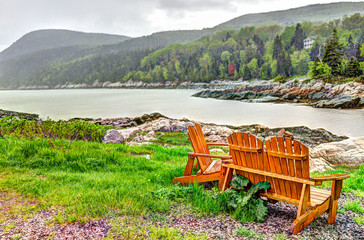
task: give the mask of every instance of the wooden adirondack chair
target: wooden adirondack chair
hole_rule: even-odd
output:
[[[175,183],[179,182],[183,184],[189,184],[195,182],[200,182],[219,181],[219,187],[221,188],[224,178],[224,171],[221,167],[222,162],[227,163],[231,163],[231,156],[229,155],[225,156],[221,155],[214,155],[210,154],[208,146],[214,146],[218,145],[223,146],[228,146],[228,144],[220,143],[206,143],[201,127],[196,122],[195,127],[189,126],[187,130],[194,152],[192,153],[188,153],[188,160],[183,176],[174,179],[171,181]],[[197,160],[196,166],[201,169],[195,175],[191,175],[194,164],[194,159],[198,159]],[[222,160],[212,160],[212,158],[218,158]]]
[[[298,205],[297,219],[291,224],[290,233],[295,234],[299,232],[317,218],[318,216],[327,211],[329,212],[328,223],[332,225],[335,221],[337,210],[337,201],[340,196],[343,180],[350,176],[346,174],[334,174],[324,177],[310,177],[309,168],[309,151],[308,147],[298,141],[288,138],[278,137],[272,137],[265,143],[266,151],[263,148],[263,141],[248,133],[233,133],[228,139],[231,153],[233,160],[233,164],[223,164],[227,169],[225,180],[222,189],[223,191],[232,175],[231,169],[235,169],[237,173],[242,175],[247,178],[253,183],[261,181],[267,181],[271,183],[271,188],[260,195],[274,201],[281,201],[292,204]],[[331,192],[326,190],[315,188],[311,186],[321,185],[323,181],[332,181],[332,187]]]

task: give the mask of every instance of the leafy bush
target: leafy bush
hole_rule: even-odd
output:
[[[204,190],[202,185],[195,184],[185,187],[181,187],[178,185],[173,188],[166,188],[160,189],[151,193],[153,198],[169,200],[180,202],[188,202],[199,209],[202,212],[217,214],[221,212],[228,212],[236,219],[242,222],[249,222],[256,221],[260,222],[264,221],[267,214],[267,210],[266,203],[256,194],[259,192],[270,188],[270,183],[266,182],[260,182],[251,186],[248,190],[246,189],[249,184],[249,180],[237,174],[231,181],[231,185],[238,190],[229,189],[222,193],[217,188],[213,188],[212,191],[208,191]]]
[[[106,126],[102,126],[81,120],[68,121],[60,120],[56,121],[48,119],[44,121],[40,120],[34,120],[20,119],[13,117],[6,117],[1,119],[0,120],[0,133],[3,135],[9,135],[17,137],[34,138],[32,137],[47,138],[52,138],[76,140],[93,141],[101,141],[103,135],[106,130],[111,127]]]
[[[274,78],[274,82],[286,83],[285,82],[287,81],[287,77],[286,76],[278,75],[278,76]]]
[[[231,196],[228,206],[232,212],[233,216],[237,219],[243,222],[250,221],[248,222],[256,221],[260,222],[264,221],[268,211],[266,204],[257,194],[260,191],[266,190],[270,188],[270,183],[265,181],[252,185],[245,193],[245,191],[250,182],[245,178],[240,175],[235,175],[231,182],[231,186],[238,190],[228,189],[226,192]]]

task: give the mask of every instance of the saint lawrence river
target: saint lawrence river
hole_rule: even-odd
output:
[[[146,113],[159,112],[166,116],[179,119],[183,118],[210,123],[222,124],[240,126],[238,125],[261,124],[270,127],[306,126],[310,128],[323,128],[336,134],[354,137],[364,136],[364,109],[358,109],[353,110],[321,109],[297,104],[255,103],[189,97],[200,90],[188,90],[142,89],[61,89],[57,90],[19,90],[0,91],[0,109],[40,114],[40,118],[67,119],[75,117],[105,118],[128,117],[140,116]]]

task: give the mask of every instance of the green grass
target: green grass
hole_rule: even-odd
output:
[[[251,239],[264,239],[264,235],[258,233],[253,230],[248,229],[243,227],[241,227],[237,229],[236,233],[243,236],[248,238]]]
[[[151,141],[157,144],[164,144],[181,146],[184,145],[189,145],[190,143],[187,138],[188,138],[187,134],[182,132],[158,132],[157,135],[157,140],[155,140]]]
[[[364,210],[359,200],[355,200],[357,201],[351,201],[345,204],[344,208],[349,211],[352,211],[358,213],[364,213]]]
[[[332,174],[337,173],[345,173],[350,174],[350,178],[344,180],[342,191],[343,192],[350,192],[360,197],[364,197],[364,164],[358,166],[352,167],[348,167],[342,166],[338,167],[334,170],[330,170],[322,173],[318,173],[316,172],[310,175],[315,176],[323,176]],[[330,187],[331,189],[331,181],[328,181],[323,183],[323,187]]]
[[[125,238],[194,239],[204,239],[205,235],[196,236],[176,229],[153,226],[144,226],[139,216],[151,216],[151,222],[165,222],[165,213],[169,212],[172,205],[179,203],[191,205],[193,210],[202,215],[217,214],[228,211],[227,206],[228,195],[220,194],[216,187],[207,190],[197,184],[184,187],[170,183],[173,178],[182,175],[187,159],[187,153],[192,150],[186,139],[186,135],[182,133],[170,133],[162,134],[158,133],[156,143],[164,144],[168,143],[168,147],[156,144],[140,146],[131,146],[120,144],[102,144],[97,142],[73,141],[58,139],[29,138],[6,136],[0,139],[0,191],[16,192],[23,195],[28,199],[37,199],[35,205],[17,209],[14,208],[14,214],[29,214],[40,209],[58,209],[54,222],[62,223],[78,221],[82,223],[88,220],[108,217],[112,219],[113,231],[110,236]],[[364,165],[356,168],[342,168],[314,175],[325,175],[337,172],[348,173],[352,176],[344,181],[343,191],[352,192],[359,196],[364,194]],[[361,213],[362,208],[356,203],[351,203],[344,208]],[[239,234],[244,235],[254,234],[254,238],[260,238],[256,233],[241,229]],[[355,218],[356,222],[363,223],[362,214]],[[283,239],[283,235],[277,235],[276,239]],[[328,181],[324,186],[332,187]]]
[[[104,144],[93,142],[74,141],[68,150],[69,141],[61,140],[53,140],[52,144],[42,139],[30,139],[7,137],[0,140],[0,148],[1,188],[15,190],[28,196],[38,198],[45,207],[54,205],[65,206],[68,218],[64,221],[79,220],[81,216],[88,217],[98,217],[107,216],[111,211],[120,214],[141,214],[147,211],[167,212],[172,202],[167,199],[155,199],[148,193],[162,188],[175,186],[170,182],[174,177],[179,176],[183,173],[187,152],[192,150],[188,147],[163,147],[158,145],[138,146],[130,146],[119,144]],[[149,160],[134,154],[152,154]]]

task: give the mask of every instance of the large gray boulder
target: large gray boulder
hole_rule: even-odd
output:
[[[102,143],[122,143],[124,142],[124,138],[117,130],[113,129],[110,129],[106,131],[102,139]]]
[[[322,171],[332,169],[337,166],[342,165],[346,165],[350,166],[362,164],[364,163],[364,137],[360,137],[358,138],[353,138],[345,140],[338,142],[334,142],[321,144],[313,148],[310,152],[310,171]]]

